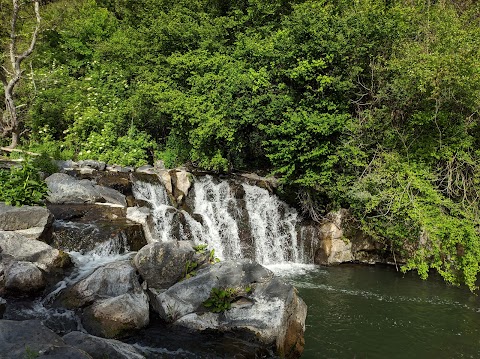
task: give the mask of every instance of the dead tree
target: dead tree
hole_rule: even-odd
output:
[[[19,0],[12,0],[13,4],[13,10],[11,20],[10,37],[8,49],[9,61],[9,66],[2,66],[0,69],[0,80],[3,84],[5,97],[5,109],[3,116],[0,120],[0,129],[4,137],[11,134],[11,143],[9,148],[15,148],[18,143],[21,129],[20,124],[20,119],[18,115],[14,97],[16,87],[21,79],[23,71],[20,66],[26,58],[31,55],[34,49],[40,29],[41,20],[39,6],[40,8],[39,0],[32,0],[36,19],[35,28],[29,46],[25,51],[18,53],[18,44],[17,23],[19,16],[20,7]]]

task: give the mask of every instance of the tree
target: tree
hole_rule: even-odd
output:
[[[15,148],[18,143],[21,129],[20,124],[21,120],[18,115],[15,103],[15,89],[22,77],[23,72],[21,65],[26,58],[31,55],[35,47],[40,29],[41,18],[39,8],[40,7],[39,0],[32,0],[36,21],[34,30],[28,47],[23,52],[19,52],[18,47],[18,24],[20,9],[20,5],[19,0],[12,0],[13,8],[11,19],[10,37],[8,47],[8,55],[9,61],[8,65],[3,65],[0,69],[0,80],[4,88],[5,100],[5,110],[0,121],[0,128],[3,138],[11,134],[11,141],[10,148]]]

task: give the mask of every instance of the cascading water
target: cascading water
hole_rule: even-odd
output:
[[[59,333],[65,333],[75,330],[82,330],[82,326],[79,319],[73,311],[57,307],[53,305],[54,301],[63,290],[89,275],[98,268],[109,263],[117,261],[131,258],[132,253],[129,248],[128,240],[124,232],[120,232],[119,234],[97,243],[94,248],[88,251],[76,251],[65,248],[65,252],[69,254],[74,264],[74,268],[71,273],[56,284],[45,297],[39,298],[32,302],[28,300],[25,301],[21,300],[14,305],[10,305],[7,310],[4,317],[6,319],[20,320],[31,319],[40,319],[49,327]],[[80,232],[84,232],[87,226],[85,224],[65,221],[57,221],[56,227],[65,227],[73,230],[76,229]],[[95,233],[98,231],[95,224],[89,224],[88,229]]]
[[[297,212],[265,189],[232,180],[217,180],[210,176],[196,178],[189,197],[194,199],[187,201],[189,211],[175,209],[170,203],[165,188],[158,184],[136,181],[133,187],[133,192],[136,198],[147,202],[151,205],[156,238],[161,241],[189,239],[198,244],[205,243],[215,250],[215,254],[221,259],[234,259],[249,258],[263,264],[276,264],[289,262],[300,263],[309,262],[297,234],[297,229],[300,219]]]
[[[296,226],[298,222],[298,214],[294,209],[289,207],[275,196],[271,195],[267,190],[254,186],[243,184],[245,191],[245,197],[246,207],[249,214],[251,231],[254,239],[255,249],[255,259],[262,264],[273,264],[287,262],[303,263],[305,259],[302,252],[299,248],[297,241],[297,233]]]
[[[171,230],[172,223],[175,210],[170,203],[166,189],[160,185],[140,181],[136,181],[132,188],[133,193],[136,199],[145,201],[151,205],[152,212],[154,223],[154,233],[152,235],[158,238],[162,241],[168,241]]]

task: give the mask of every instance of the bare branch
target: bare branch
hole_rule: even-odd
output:
[[[39,0],[34,0],[34,7],[36,19],[36,26],[33,34],[32,37],[30,45],[24,52],[17,57],[16,62],[16,66],[20,67],[21,62],[33,52],[37,39],[40,30],[40,26],[41,20],[39,8]]]

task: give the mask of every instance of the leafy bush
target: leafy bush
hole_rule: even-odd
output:
[[[113,123],[107,121],[100,133],[96,132],[92,132],[89,136],[86,143],[82,146],[82,150],[77,157],[80,159],[96,159],[107,163],[128,166],[139,166],[148,163],[149,151],[155,148],[155,144],[151,139],[149,135],[143,132],[137,130],[136,126],[130,126],[127,132],[124,136],[118,136],[118,130]]]
[[[231,309],[231,304],[237,296],[239,291],[235,288],[229,288],[231,287],[223,288],[217,288],[215,287],[211,289],[210,297],[207,300],[203,302],[203,305],[213,313],[218,313]]]
[[[30,159],[27,159],[23,162],[21,167],[13,167],[9,170],[0,170],[0,201],[4,202],[9,205],[14,205],[16,206],[42,204],[47,192],[47,186],[44,181],[40,179],[38,168],[34,166],[34,165]]]

